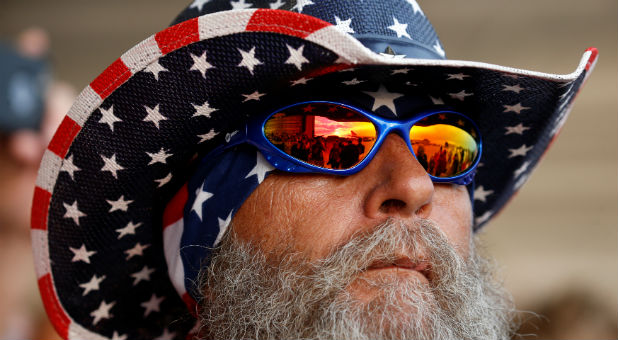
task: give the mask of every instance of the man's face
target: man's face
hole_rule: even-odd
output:
[[[322,175],[272,174],[253,192],[234,217],[231,228],[201,279],[202,289],[206,297],[202,305],[203,334],[210,337],[305,338],[349,338],[464,337],[481,330],[492,339],[509,332],[505,314],[496,311],[505,306],[503,294],[479,273],[487,271],[474,251],[471,232],[471,204],[466,187],[449,184],[434,184],[399,136],[393,134],[388,136],[370,164],[357,174],[343,177]],[[486,328],[474,323],[486,318]],[[462,331],[459,324],[467,324]]]
[[[471,235],[472,214],[469,195],[465,187],[451,184],[434,184],[399,136],[391,134],[386,139],[372,161],[360,172],[351,176],[336,176],[308,174],[274,174],[269,176],[246,201],[234,217],[234,231],[240,239],[259,245],[266,254],[280,254],[291,251],[302,253],[309,260],[322,259],[335,249],[342,246],[356,233],[370,232],[372,228],[390,218],[401,220],[410,223],[420,218],[429,219],[435,222],[458,252],[463,255],[468,254]],[[412,271],[403,271],[400,275],[420,276]],[[392,268],[383,272],[393,272]]]

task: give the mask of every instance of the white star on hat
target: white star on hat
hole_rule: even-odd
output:
[[[139,271],[131,274],[130,276],[134,278],[133,286],[136,286],[139,282],[144,281],[150,281],[150,276],[155,270],[154,268],[150,268],[146,265]]]
[[[162,120],[167,120],[167,118],[160,113],[159,110],[159,104],[158,104],[153,108],[149,108],[148,106],[144,106],[148,114],[147,115],[143,120],[144,121],[148,121],[153,122],[156,127],[159,128],[159,122]]]
[[[286,45],[290,54],[289,58],[285,61],[285,64],[291,64],[295,65],[300,71],[302,68],[302,64],[305,63],[309,63],[309,60],[304,57],[303,55],[304,45],[301,45],[298,49],[294,49],[294,48],[287,44]]]
[[[480,224],[485,222],[490,219],[493,213],[490,209],[489,211],[487,211],[482,215],[480,216],[475,219],[476,224]]]
[[[135,246],[132,248],[125,251],[127,255],[127,260],[128,260],[135,256],[143,256],[143,251],[150,246],[149,244],[143,245],[141,243],[137,242]]]
[[[276,1],[269,4],[270,9],[278,9],[284,5],[286,3],[281,0],[276,0]]]
[[[83,296],[87,295],[89,292],[99,290],[100,286],[100,283],[107,277],[104,275],[100,277],[97,277],[97,275],[93,275],[90,281],[85,283],[79,284],[79,287],[84,288],[84,291],[82,295]]]
[[[444,101],[441,98],[437,97],[439,98],[435,98],[431,96],[430,97],[430,98],[433,104],[436,105],[444,105]]]
[[[475,190],[473,195],[475,200],[480,200],[478,201],[486,202],[486,197],[490,195],[495,191],[491,190],[485,190],[483,186],[481,185],[480,184]]]
[[[378,90],[374,92],[366,91],[362,91],[365,93],[373,97],[374,98],[374,102],[373,106],[372,111],[374,111],[380,107],[385,106],[391,110],[397,116],[396,108],[394,102],[394,100],[404,96],[403,94],[390,92],[381,84]]]
[[[247,4],[245,0],[240,0],[236,1],[231,1],[230,3],[234,10],[240,10],[250,8],[252,7],[252,4],[248,3]]]
[[[297,10],[299,13],[303,11],[305,6],[311,5],[315,5],[314,4],[311,0],[297,0],[295,5],[292,8],[292,10]]]
[[[387,27],[390,29],[396,32],[398,38],[405,37],[409,38],[407,39],[412,39],[410,35],[408,34],[407,30],[408,24],[398,23],[400,22],[396,19],[398,18],[393,17],[394,23],[393,25]]]
[[[202,11],[203,5],[207,3],[211,0],[194,0],[190,6],[188,7],[191,8],[196,8],[199,10],[197,11]]]
[[[505,135],[511,134],[515,133],[516,134],[522,135],[524,131],[530,129],[530,127],[527,127],[525,126],[521,123],[517,124],[519,125],[513,126],[509,126],[505,127],[506,130]]]
[[[221,239],[225,233],[231,221],[233,211],[234,210],[230,211],[226,219],[224,220],[220,218],[218,218],[219,230],[219,232],[216,239],[213,244],[213,246],[217,246]]]
[[[353,80],[343,81],[342,82],[343,84],[348,86],[352,85],[356,85],[365,82],[365,80],[359,80],[356,78],[351,79]]]
[[[122,122],[123,121],[113,114],[113,105],[106,110],[101,107],[99,108],[102,116],[99,120],[99,123],[102,123],[107,124],[110,128],[113,133],[114,127],[114,123],[118,122]]]
[[[261,97],[265,95],[265,93],[261,93],[258,91],[254,91],[253,93],[249,94],[241,94],[246,98],[241,102],[246,102],[252,100],[259,101]]]
[[[70,155],[70,156],[63,160],[62,165],[60,169],[60,171],[65,171],[70,174],[71,179],[75,180],[74,175],[75,171],[77,171],[81,170],[80,168],[74,165],[73,160],[73,155]]]
[[[447,74],[448,78],[445,80],[464,80],[464,78],[469,77],[471,76],[462,73],[458,73],[456,74]]]
[[[158,60],[155,60],[154,62],[147,66],[144,70],[144,72],[148,72],[153,74],[155,79],[158,81],[159,79],[159,73],[162,72],[168,71],[169,70],[159,64]]]
[[[134,224],[131,220],[124,228],[116,229],[115,231],[119,233],[117,239],[119,239],[125,236],[126,235],[134,235],[135,233],[136,228],[137,228],[143,224],[141,222],[136,224]]]
[[[201,116],[203,116],[207,118],[210,118],[212,112],[217,111],[218,109],[210,107],[208,101],[205,101],[202,105],[198,105],[192,104],[195,110],[195,112],[192,117]]]
[[[346,20],[342,20],[337,16],[335,16],[335,20],[336,22],[335,27],[341,31],[345,33],[355,33],[353,29],[350,26],[352,21],[352,17]]]
[[[116,155],[114,154],[109,158],[102,155],[101,156],[105,164],[104,165],[101,169],[100,171],[108,171],[112,174],[114,178],[118,178],[117,172],[121,170],[124,170],[125,168],[118,164],[116,160]]]
[[[307,81],[311,80],[313,78],[308,78],[302,77],[296,80],[291,81],[291,86],[294,86],[302,84],[307,84]]]
[[[74,256],[71,261],[72,262],[82,261],[86,263],[90,264],[90,257],[97,253],[95,252],[97,251],[88,251],[84,244],[82,243],[81,247],[78,249],[70,247],[69,248],[71,252],[73,252]]]
[[[467,91],[463,90],[457,93],[449,93],[449,96],[454,99],[459,99],[457,100],[464,101],[465,99],[465,97],[471,96],[474,94],[472,93],[467,93],[465,92]]]
[[[154,293],[149,300],[140,304],[145,309],[144,313],[144,317],[146,317],[152,312],[159,312],[160,310],[160,306],[161,302],[166,298],[164,296],[158,297]]]
[[[518,103],[514,105],[504,105],[502,106],[506,109],[502,112],[515,112],[516,114],[520,114],[522,110],[530,109],[530,107],[526,107],[521,105],[521,103]]]
[[[511,91],[519,94],[521,91],[525,89],[518,84],[514,85],[510,85],[505,84],[501,85],[504,87],[502,91]]]
[[[203,203],[210,198],[214,196],[212,193],[203,190],[202,188],[203,184],[198,187],[198,188],[196,192],[196,198],[194,202],[191,210],[196,212],[197,215],[201,222],[202,219],[203,213]]]
[[[120,210],[126,212],[127,212],[128,208],[128,205],[134,201],[132,200],[124,200],[124,195],[121,195],[119,199],[115,201],[109,200],[105,201],[111,205],[109,212],[114,212],[112,211]]]
[[[75,224],[79,226],[79,218],[82,217],[87,216],[85,213],[81,212],[78,208],[77,201],[74,201],[71,205],[67,205],[69,204],[63,202],[63,206],[65,207],[66,211],[63,217],[66,218],[72,218],[75,223]]]
[[[412,4],[413,10],[415,14],[421,12],[419,13],[423,16],[425,16],[425,15],[418,4],[415,0],[407,0],[407,1],[411,6]]]
[[[246,176],[245,178],[248,178],[254,175],[257,175],[258,182],[260,185],[263,181],[267,172],[271,171],[275,168],[262,156],[261,152],[257,152],[256,165],[252,169]]]
[[[533,147],[534,146],[527,147],[524,143],[522,146],[516,149],[508,149],[511,153],[508,157],[508,158],[512,158],[518,156],[526,156],[527,152],[529,152]]]
[[[242,67],[246,67],[250,72],[253,76],[253,73],[255,66],[263,64],[262,62],[255,57],[255,47],[252,47],[250,51],[246,51],[239,49],[237,50],[241,53],[242,59],[240,63],[236,66]]]
[[[400,69],[396,69],[391,72],[391,75],[402,74],[406,74],[413,69],[409,68],[402,68]]]
[[[154,181],[158,183],[158,185],[157,187],[159,188],[163,186],[169,182],[172,178],[172,174],[170,173],[164,177],[159,179],[155,179]]]
[[[151,161],[147,164],[149,165],[156,164],[154,163],[159,163],[166,164],[166,159],[174,155],[172,154],[168,154],[167,151],[162,148],[156,153],[152,153],[146,152],[147,154],[151,159]]]
[[[109,304],[104,301],[102,301],[100,305],[97,309],[90,313],[90,316],[94,318],[93,323],[91,324],[95,325],[102,319],[108,319],[112,317],[113,316],[109,313],[111,309],[115,304],[115,300]]]
[[[529,174],[527,174],[522,176],[515,182],[515,183],[513,187],[514,190],[519,190],[527,181],[529,177]]]
[[[191,53],[191,57],[194,63],[190,69],[190,70],[199,71],[205,79],[206,73],[208,69],[214,68],[214,66],[207,62],[207,53],[205,50],[200,57],[197,56]]]
[[[525,161],[520,167],[514,171],[514,178],[516,178],[520,176],[523,173],[527,171],[529,166],[532,163],[529,161]]]
[[[210,131],[205,134],[198,135],[196,136],[200,138],[200,141],[197,143],[202,143],[213,138],[217,135],[218,135],[218,132],[215,132],[211,127]]]

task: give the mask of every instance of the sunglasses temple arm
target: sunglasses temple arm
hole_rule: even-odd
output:
[[[247,142],[247,138],[246,127],[245,128],[233,131],[225,135],[225,143],[218,146],[207,154],[205,157],[209,158],[213,158],[218,156],[227,150],[231,148],[244,143]]]

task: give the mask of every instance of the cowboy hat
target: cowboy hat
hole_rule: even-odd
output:
[[[63,338],[184,338],[196,322],[186,306],[191,304],[189,295],[179,293],[168,273],[163,242],[164,208],[191,176],[198,161],[237,130],[249,116],[306,100],[336,100],[391,118],[404,117],[415,110],[434,105],[451,107],[475,120],[482,134],[484,148],[474,187],[475,230],[487,223],[524,183],[566,119],[575,96],[596,61],[597,50],[588,48],[575,71],[562,76],[475,62],[445,59],[445,53],[432,26],[414,0],[356,1],[254,1],[251,9],[247,1],[196,0],[176,19],[176,24],[150,37],[126,52],[84,89],[58,129],[45,154],[35,190],[32,217],[32,234],[38,280],[48,315]]]

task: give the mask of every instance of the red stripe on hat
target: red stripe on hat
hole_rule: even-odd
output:
[[[107,98],[112,92],[132,76],[130,69],[126,66],[122,60],[119,58],[102,72],[90,85],[93,90],[103,99]]]
[[[195,300],[187,293],[185,293],[181,296],[183,301],[186,305],[191,314],[195,317],[197,317],[198,313],[197,304]]]
[[[247,25],[246,30],[251,31],[274,32],[304,38],[316,31],[332,24],[309,16],[282,10],[258,9],[253,15]]]
[[[198,18],[194,18],[168,28],[156,34],[155,39],[162,53],[165,54],[192,43],[199,41]]]
[[[68,339],[68,334],[69,326],[71,321],[60,304],[57,298],[53,285],[51,274],[47,274],[38,279],[38,284],[46,312],[51,322],[54,326],[56,330],[63,339]]]
[[[48,147],[48,149],[63,159],[66,155],[67,152],[75,137],[79,132],[81,130],[81,126],[68,116],[65,117],[59,126]]]
[[[310,77],[311,78],[316,77],[327,74],[343,70],[353,68],[354,66],[355,65],[347,64],[334,64],[329,66],[320,68],[313,70],[305,75],[306,77]]]
[[[47,219],[49,206],[51,199],[52,194],[46,190],[41,188],[37,186],[35,188],[31,213],[31,228],[34,229],[47,230]]]
[[[588,60],[586,67],[585,66],[586,71],[589,71],[590,69],[594,64],[595,63],[598,56],[598,52],[597,48],[593,47],[589,47],[591,48],[586,49],[586,52],[590,51],[591,53],[591,55]]]
[[[177,221],[183,218],[184,208],[188,199],[188,185],[186,182],[182,187],[174,196],[169,202],[166,207],[164,212],[163,219],[163,230]]]

